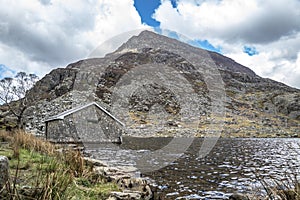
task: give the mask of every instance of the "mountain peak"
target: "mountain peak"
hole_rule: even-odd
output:
[[[131,37],[128,41],[119,47],[114,53],[122,53],[128,51],[140,51],[145,48],[159,49],[163,49],[167,51],[173,51],[176,49],[183,49],[187,51],[197,51],[197,54],[202,54],[206,53],[206,51],[202,49],[191,46],[183,42],[181,42],[177,40],[148,30],[144,30],[137,36],[135,36]]]
[[[211,62],[211,64],[216,65],[218,69],[223,70],[230,71],[236,73],[248,74],[247,75],[255,78],[256,74],[252,70],[236,62],[230,58],[224,56],[218,53],[202,49],[201,48],[192,46],[184,42],[147,30],[143,30],[139,35],[131,37],[128,41],[120,46],[113,54],[122,54],[127,52],[138,53],[144,51],[142,50],[148,48],[155,49],[159,49],[171,52],[179,55],[190,61],[196,60],[195,62],[202,60],[206,62]]]

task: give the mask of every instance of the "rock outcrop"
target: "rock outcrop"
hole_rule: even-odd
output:
[[[106,180],[114,181],[119,187],[120,191],[116,191],[111,193],[109,200],[141,200],[139,199],[148,200],[153,199],[153,193],[150,187],[149,183],[146,179],[139,177],[140,174],[135,167],[110,167],[102,161],[90,158],[85,158],[86,162],[94,166],[94,171],[97,173],[102,175],[108,179]]]
[[[7,182],[9,178],[9,163],[8,158],[4,156],[0,156],[0,190],[4,187]]]

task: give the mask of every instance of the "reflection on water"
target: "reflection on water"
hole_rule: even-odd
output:
[[[206,157],[202,158],[198,158],[198,152],[201,146],[203,139],[197,138],[186,152],[178,159],[174,161],[165,167],[153,172],[149,172],[144,175],[154,179],[160,192],[169,199],[225,199],[231,194],[235,192],[253,192],[253,189],[261,186],[259,179],[271,177],[283,180],[287,175],[299,170],[300,164],[299,155],[300,139],[220,139],[216,145]],[[111,145],[98,145],[93,148],[87,148],[94,158],[105,160],[109,164],[113,166],[126,165],[135,166],[140,158],[168,144],[173,139],[169,138],[129,138],[124,138],[124,142],[121,146]],[[150,159],[147,165],[155,164],[160,161],[156,159]],[[167,156],[175,156],[171,154]]]

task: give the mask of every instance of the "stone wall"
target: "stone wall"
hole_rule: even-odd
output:
[[[47,122],[47,139],[58,142],[116,142],[120,142],[120,138],[123,130],[120,124],[119,124],[112,118],[105,113],[96,106],[92,105],[88,107],[67,116],[66,116],[64,120],[55,120]]]
[[[75,126],[70,119],[69,117],[68,119],[62,120],[56,120],[48,122],[47,125],[46,139],[57,142],[73,142],[78,141],[79,138],[77,137],[76,132],[76,128]]]

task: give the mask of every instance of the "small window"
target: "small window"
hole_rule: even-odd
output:
[[[87,119],[87,122],[92,123],[98,123],[100,121],[97,119]]]

